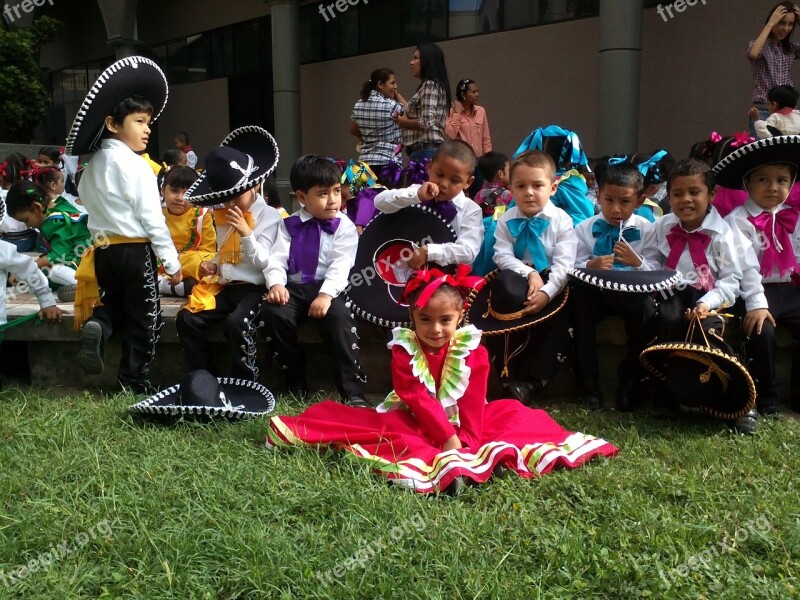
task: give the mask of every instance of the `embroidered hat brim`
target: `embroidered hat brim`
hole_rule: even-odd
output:
[[[468,306],[466,313],[466,323],[473,325],[483,332],[483,336],[492,336],[510,334],[537,325],[550,319],[560,312],[565,307],[569,294],[569,287],[565,288],[563,292],[555,297],[538,313],[522,315],[514,318],[502,319],[492,315],[490,311],[490,300],[494,280],[500,272],[500,269],[496,269],[485,276],[486,283],[481,289],[471,292],[465,301]]]
[[[610,291],[630,293],[641,293],[645,294],[669,290],[675,287],[681,280],[680,274],[672,270],[645,271],[604,269],[574,268],[569,271],[569,275],[573,282]]]
[[[274,172],[279,160],[279,151],[276,141],[268,131],[261,127],[253,125],[238,128],[232,131],[219,145],[233,148],[253,159],[254,169],[234,185],[223,189],[214,189],[210,180],[208,171],[204,171],[186,192],[185,199],[192,204],[200,206],[210,206],[218,204],[240,195],[254,186],[263,184],[267,177]]]
[[[181,403],[181,384],[174,385],[130,407],[130,413],[163,417],[201,419],[210,418],[233,420],[262,417],[272,412],[276,403],[272,393],[261,383],[233,378],[218,377],[217,380],[230,406],[221,404],[209,405],[186,405]]]
[[[740,147],[722,158],[713,168],[713,173],[717,184],[730,189],[743,189],[743,181],[746,175],[762,165],[777,163],[792,163],[796,168],[800,168],[800,135],[788,135],[762,139]]]
[[[1,226],[4,221],[6,216],[6,206],[5,199],[4,197],[0,197],[0,224]]]
[[[440,244],[456,242],[457,235],[450,225],[435,212],[427,207],[417,204],[402,209],[394,213],[380,213],[371,220],[360,236],[354,265],[349,278],[350,284],[346,291],[347,303],[357,316],[383,327],[410,327],[409,307],[399,301],[408,277],[414,271],[405,267],[405,261],[413,256],[414,247],[434,243]]]
[[[694,343],[674,343],[658,344],[645,349],[640,356],[640,361],[646,369],[663,382],[672,396],[682,405],[696,408],[705,413],[723,420],[733,420],[745,415],[756,405],[756,390],[754,382],[747,370],[737,358],[719,349]]]
[[[132,56],[118,60],[102,72],[87,94],[81,105],[70,129],[65,145],[65,154],[75,156],[92,153],[99,149],[105,118],[110,115],[114,107],[125,99],[135,96],[140,96],[148,100],[153,106],[152,122],[156,121],[166,105],[168,97],[168,84],[164,74],[155,62],[142,56]]]

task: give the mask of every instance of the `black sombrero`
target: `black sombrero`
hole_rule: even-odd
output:
[[[97,151],[105,127],[104,122],[117,104],[130,97],[139,96],[148,100],[153,106],[152,122],[156,121],[166,105],[168,96],[168,87],[166,77],[156,63],[149,59],[139,56],[132,56],[118,60],[103,71],[87,94],[73,122],[65,144],[65,155],[78,155],[91,153]]]
[[[736,148],[728,146],[723,155],[713,167],[716,183],[729,189],[743,189],[743,180],[748,173],[761,166],[776,163],[790,163],[800,168],[800,135],[787,135],[762,139]]]
[[[210,152],[205,159],[205,170],[186,192],[185,197],[188,202],[200,206],[208,206],[222,203],[227,199],[238,196],[254,186],[262,184],[277,166],[279,158],[278,146],[270,133],[258,126],[244,126],[233,131],[222,141],[221,145]]]
[[[161,416],[203,418],[215,417],[234,420],[267,415],[274,409],[275,400],[271,392],[264,386],[256,382],[224,377],[218,378],[205,370],[196,370],[188,373],[181,382],[162,391],[130,407],[129,412]]]
[[[732,354],[709,343],[708,338],[705,343],[686,342],[657,344],[645,349],[640,356],[640,361],[646,369],[663,382],[667,389],[679,404],[690,409],[694,409],[724,420],[733,420],[745,415],[756,405],[756,390],[754,382],[744,365]],[[713,330],[707,335],[714,336]]]
[[[434,211],[421,205],[413,205],[392,213],[380,213],[364,228],[359,240],[355,263],[350,275],[349,286],[346,291],[347,302],[356,314],[366,320],[384,327],[410,327],[409,306],[400,301],[406,282],[414,271],[407,266],[406,261],[414,254],[414,247],[434,243],[451,243],[457,241],[457,236],[451,226]]]
[[[6,207],[5,198],[1,196],[0,197],[0,225],[4,222],[6,215]]]
[[[568,288],[551,300],[543,310],[535,314],[519,315],[523,308],[523,303],[527,295],[527,278],[511,271],[496,269],[485,276],[486,283],[480,290],[471,292],[466,301],[469,306],[466,317],[466,322],[475,326],[482,331],[485,336],[502,335],[512,333],[538,324],[551,318],[564,308],[569,294]]]
[[[630,293],[651,293],[669,290],[676,286],[681,281],[681,276],[678,272],[671,270],[646,271],[634,270],[574,268],[569,271],[570,277],[574,282],[610,291]]]

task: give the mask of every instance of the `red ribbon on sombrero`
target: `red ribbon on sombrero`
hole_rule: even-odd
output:
[[[472,290],[479,290],[486,284],[483,277],[469,275],[472,268],[468,265],[459,265],[455,275],[445,273],[438,269],[421,270],[416,272],[407,283],[402,295],[400,301],[406,304],[410,304],[409,298],[419,289],[424,288],[415,303],[416,308],[423,308],[442,284],[447,284],[459,290],[464,297]]]

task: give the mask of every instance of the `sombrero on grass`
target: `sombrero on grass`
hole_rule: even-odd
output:
[[[147,99],[153,106],[152,122],[156,121],[166,105],[168,94],[168,87],[166,77],[156,63],[149,59],[139,56],[132,56],[118,60],[103,71],[87,94],[73,122],[65,144],[65,155],[78,155],[92,153],[98,149],[105,126],[105,118],[111,114],[114,107],[125,99],[138,96]]]
[[[224,377],[218,378],[205,370],[196,370],[188,373],[181,382],[162,391],[130,407],[129,412],[151,415],[175,417],[206,418],[212,417],[235,420],[268,415],[274,408],[275,400],[271,392],[264,386],[256,382]]]
[[[796,170],[800,165],[800,135],[787,135],[762,139],[736,147],[732,144],[726,145],[713,169],[717,184],[732,189],[743,189],[743,180],[753,170],[764,165],[778,163],[788,163],[794,165]]]
[[[384,327],[410,327],[409,306],[400,300],[406,283],[415,271],[407,266],[407,260],[413,256],[416,247],[433,243],[451,243],[458,240],[454,230],[434,211],[421,205],[412,205],[394,213],[380,213],[365,227],[359,240],[355,263],[349,278],[350,286],[346,289],[347,301],[356,314],[366,320]]]
[[[569,294],[568,287],[556,297],[539,313],[522,315],[523,303],[527,296],[528,279],[512,271],[496,269],[485,276],[486,283],[482,288],[471,293],[467,299],[468,308],[466,322],[475,326],[482,331],[485,336],[491,336],[509,334],[541,323],[551,318],[561,311],[565,305]]]
[[[756,405],[756,390],[754,382],[744,365],[733,355],[719,347],[715,347],[713,330],[706,336],[698,324],[696,329],[700,329],[703,339],[698,343],[692,340],[692,328],[685,342],[658,344],[645,349],[639,357],[644,367],[663,383],[672,396],[683,406],[694,409],[724,420],[733,420],[745,415]]]
[[[575,268],[568,272],[573,282],[610,291],[633,293],[643,293],[647,294],[671,289],[680,282],[681,276],[678,272],[671,270],[645,271],[634,270]]]
[[[238,196],[254,186],[262,184],[277,166],[279,158],[278,146],[271,134],[261,127],[251,125],[241,127],[233,131],[222,141],[221,145],[210,152],[205,159],[205,170],[186,192],[185,197],[188,202],[200,206],[207,206],[219,204],[231,198]]]

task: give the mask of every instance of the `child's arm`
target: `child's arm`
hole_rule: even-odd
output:
[[[745,217],[737,219],[738,211],[734,211],[724,219],[732,229],[736,246],[739,250],[738,255],[742,272],[739,293],[745,304],[746,313],[742,324],[746,335],[760,334],[764,321],[769,321],[774,327],[775,321],[768,309],[768,303],[764,291],[760,269],[760,263],[752,242],[757,242],[758,236],[753,225]]]
[[[420,187],[418,183],[405,188],[385,190],[376,196],[374,200],[375,208],[384,213],[390,214],[398,211],[405,207],[420,203],[420,199],[417,193]]]
[[[715,236],[708,248],[710,263],[717,271],[715,278],[714,287],[700,298],[696,304],[706,304],[709,310],[715,310],[720,308],[732,306],[739,294],[743,273],[736,254],[734,233],[729,228],[726,233]]]
[[[540,290],[551,300],[563,290],[568,280],[568,272],[574,267],[577,248],[577,239],[572,224],[571,218],[565,215],[565,218],[553,219],[550,226],[557,228],[555,249],[550,263],[550,272],[548,281]]]
[[[594,249],[595,239],[592,234],[592,225],[596,219],[590,218],[580,223],[575,229],[576,238],[577,242],[576,251],[575,267],[580,268],[611,268],[611,265],[605,266],[590,266],[588,263],[596,258],[593,254]]]
[[[510,270],[522,276],[527,278],[529,274],[536,270],[532,267],[527,265],[515,256],[513,245],[514,241],[511,235],[504,215],[497,223],[495,234],[494,259],[495,264],[502,270]]]
[[[320,319],[325,317],[333,299],[339,296],[348,285],[348,279],[350,271],[354,265],[359,237],[355,227],[349,219],[342,218],[339,227],[334,235],[329,257],[331,259],[317,297],[312,303],[308,313],[310,317]]]
[[[41,270],[37,267],[35,262],[30,256],[18,252],[12,244],[2,241],[0,245],[0,262],[10,273],[14,274],[18,281],[17,286],[24,285],[34,293],[40,306],[39,317],[45,318],[51,323],[62,321],[63,313],[56,305],[56,301],[49,287],[47,278]]]
[[[286,287],[287,279],[287,273],[289,252],[291,244],[291,239],[282,220],[281,220],[275,242],[272,249],[271,258],[264,272],[268,292],[266,298],[268,302],[282,305],[288,303],[289,295]]]
[[[477,256],[483,244],[484,232],[482,220],[483,216],[480,207],[471,200],[467,199],[463,207],[459,207],[460,221],[457,241],[452,243],[438,244],[432,243],[427,245],[427,254],[428,260],[442,265],[461,264],[472,264]]]
[[[241,237],[241,246],[244,257],[257,269],[264,271],[269,263],[272,250],[278,235],[279,227],[282,222],[282,218],[277,210],[268,206],[264,206],[252,231],[249,235]]]
[[[758,138],[761,139],[772,137],[772,133],[768,129],[769,125],[778,129],[777,116],[778,113],[773,113],[765,120],[756,120],[754,123],[754,127]]]

